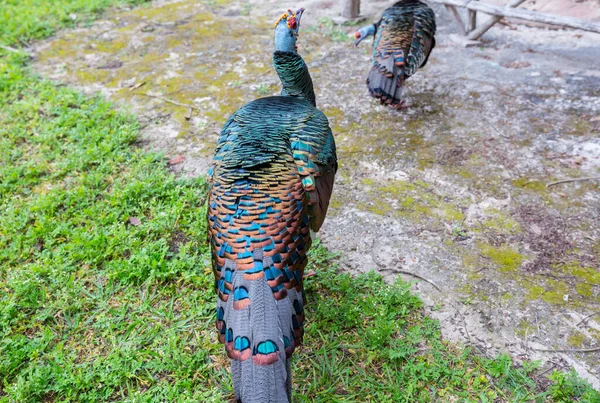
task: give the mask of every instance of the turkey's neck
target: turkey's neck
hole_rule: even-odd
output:
[[[311,78],[306,65],[301,56],[295,52],[279,51],[275,51],[273,57],[275,68],[283,86],[281,96],[290,96],[304,98],[316,106],[316,101]]]

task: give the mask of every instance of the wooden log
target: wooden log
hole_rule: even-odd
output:
[[[492,16],[479,27],[468,34],[468,39],[473,40],[477,40],[494,25],[504,17],[496,16]],[[512,0],[506,7],[515,8],[527,0]]]
[[[572,28],[592,32],[600,33],[600,23],[592,22],[570,17],[553,15],[529,10],[512,8],[504,6],[496,6],[477,1],[467,0],[433,0],[435,2],[449,6],[460,7],[502,17],[516,18],[529,21]]]
[[[466,30],[463,22],[461,17],[456,8],[456,7],[448,5],[445,5],[446,9],[451,12],[454,16],[457,22],[459,29],[463,35],[466,35]]]
[[[360,0],[344,0],[343,8],[342,11],[342,15],[344,18],[353,19],[358,17],[360,13]]]

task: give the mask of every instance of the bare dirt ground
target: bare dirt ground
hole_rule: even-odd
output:
[[[35,47],[36,68],[46,76],[93,93],[102,92],[139,117],[147,147],[164,151],[173,161],[173,168],[188,176],[204,175],[219,131],[226,118],[239,107],[257,97],[277,93],[279,82],[271,65],[273,22],[288,7],[307,7],[300,39],[300,52],[307,60],[316,89],[318,106],[328,115],[338,144],[340,164],[331,210],[321,235],[327,248],[341,252],[340,265],[351,272],[378,271],[391,281],[402,271],[415,273],[436,283],[442,292],[425,282],[406,275],[426,302],[426,309],[441,322],[445,337],[471,344],[484,353],[508,352],[518,359],[542,359],[546,369],[572,366],[600,389],[600,352],[573,352],[600,347],[600,316],[587,317],[600,311],[600,181],[593,180],[545,186],[556,179],[600,176],[600,35],[573,31],[499,24],[487,33],[481,46],[464,49],[447,39],[457,28],[444,8],[435,6],[438,23],[437,44],[427,66],[409,80],[406,92],[412,108],[401,112],[390,111],[368,98],[364,82],[370,63],[370,42],[355,50],[348,35],[357,27],[333,25],[331,18],[339,15],[338,2],[311,0],[300,3],[268,1],[159,1],[137,10],[113,10],[106,19],[87,27],[65,32]],[[363,1],[362,12],[370,22],[390,1]],[[584,1],[575,12],[598,20],[597,1]]]

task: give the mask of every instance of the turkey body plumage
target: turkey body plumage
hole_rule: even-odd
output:
[[[208,237],[212,252],[212,262],[218,296],[217,309],[217,326],[219,337],[231,359],[231,368],[236,399],[244,403],[279,403],[291,401],[291,383],[290,358],[295,348],[302,344],[304,313],[303,271],[307,263],[307,252],[311,244],[310,229],[318,230],[324,219],[333,186],[333,180],[337,166],[334,141],[326,116],[315,107],[311,80],[305,65],[300,56],[291,52],[274,52],[275,65],[284,85],[282,95],[255,100],[236,111],[224,125],[216,148],[209,192],[208,223]]]
[[[373,46],[372,60],[373,64],[367,79],[367,84],[370,94],[379,99],[382,103],[390,105],[402,105],[401,97],[404,82],[420,68],[426,65],[430,54],[435,45],[435,36],[436,26],[434,13],[426,4],[417,0],[402,0],[385,10],[381,18],[375,25],[375,34]]]

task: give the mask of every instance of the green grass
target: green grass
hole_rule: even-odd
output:
[[[88,23],[98,16],[110,5],[135,5],[144,3],[148,0],[0,0],[0,44],[10,45],[16,42],[24,44],[36,39],[42,39],[54,33],[57,28],[71,27],[77,24]]]
[[[0,402],[224,402],[231,397],[231,385],[223,348],[215,343],[213,282],[205,240],[203,197],[206,189],[204,179],[179,179],[170,174],[161,155],[142,152],[136,146],[138,127],[134,117],[117,112],[103,99],[86,97],[73,90],[39,79],[30,71],[25,56],[0,52],[0,341]],[[354,277],[336,272],[333,257],[318,244],[312,251],[310,269],[319,273],[307,280],[307,319],[305,344],[294,359],[295,393],[298,401],[333,402],[546,402],[600,402],[600,395],[573,375],[555,372],[548,390],[538,390],[535,363],[516,367],[507,356],[487,358],[442,340],[438,323],[424,315],[421,302],[402,281],[388,286],[376,273]],[[14,47],[18,39],[40,38],[69,23],[58,12],[47,14],[40,24],[40,12],[25,9],[33,2],[22,2],[23,20],[36,28],[27,34],[3,24],[1,40]],[[53,5],[58,11],[84,2],[56,0]],[[2,14],[4,19],[20,11],[16,2],[10,5],[13,14]],[[81,19],[92,18],[100,9],[88,11]]]
[[[0,207],[3,218],[0,222],[0,397],[1,402],[67,401],[72,402],[112,401],[127,397],[132,401],[186,401],[186,394],[198,401],[221,395],[206,379],[222,379],[226,374],[214,366],[208,355],[221,352],[212,342],[213,294],[204,251],[204,214],[200,207],[205,190],[204,180],[180,180],[169,174],[162,159],[132,147],[138,132],[134,118],[119,114],[104,100],[87,98],[69,89],[36,79],[12,60],[0,70]],[[130,217],[139,218],[141,226],[128,224]]]

